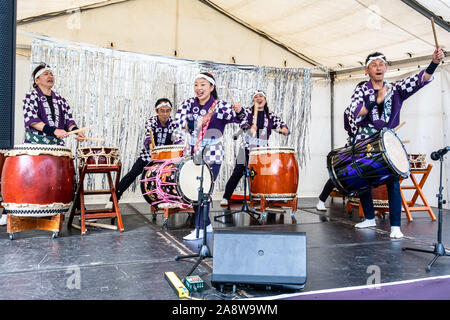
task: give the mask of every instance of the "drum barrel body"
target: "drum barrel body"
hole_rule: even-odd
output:
[[[6,156],[2,174],[2,189],[3,203],[5,207],[6,213],[11,213],[15,215],[28,216],[51,216],[68,210],[72,202],[74,192],[75,172],[73,158],[66,156],[55,156],[47,154],[32,155],[28,154]]]
[[[384,184],[393,178],[400,176],[405,177],[409,175],[409,167],[403,172],[399,172],[395,165],[389,157],[386,151],[387,147],[383,139],[385,133],[389,131],[388,136],[389,140],[396,139],[396,141],[403,149],[398,154],[406,159],[399,159],[407,161],[407,153],[397,136],[390,129],[384,129],[378,133],[353,145],[333,150],[327,155],[327,166],[330,178],[340,193],[349,196],[354,196],[356,193]]]
[[[296,198],[299,179],[299,171],[297,159],[293,149],[287,148],[283,150],[276,148],[254,148],[249,155],[250,187],[252,197],[257,198],[265,197],[268,200],[290,200]]]

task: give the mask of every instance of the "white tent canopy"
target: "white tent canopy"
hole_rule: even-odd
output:
[[[431,54],[435,44],[429,17],[434,17],[439,45],[446,49],[450,48],[450,0],[393,1],[389,0],[280,0],[276,1],[266,0],[198,0],[283,47],[314,65],[322,65],[338,70],[361,66],[367,53],[377,51],[383,52],[390,61],[395,61],[427,56]],[[81,10],[132,1],[126,0],[95,1],[91,0],[50,0],[46,1],[18,0],[18,18],[19,22],[48,18],[58,14],[70,13],[76,10]]]

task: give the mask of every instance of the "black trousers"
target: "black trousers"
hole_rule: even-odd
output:
[[[117,199],[119,200],[121,196],[133,182],[134,182],[137,177],[141,175],[147,163],[140,158],[138,158],[134,164],[131,170],[121,179],[119,183],[118,190],[116,190]]]
[[[334,185],[331,179],[328,179],[328,180],[325,185],[320,195],[319,194],[319,199],[323,202],[325,202],[328,197],[333,190],[334,186]]]
[[[249,150],[245,148],[245,160],[244,157],[244,148],[241,148],[236,159],[235,166],[233,171],[232,174],[227,182],[225,189],[225,194],[224,192],[223,198],[229,200],[231,197],[240,180],[245,173],[245,162],[249,163],[248,162],[249,158]]]

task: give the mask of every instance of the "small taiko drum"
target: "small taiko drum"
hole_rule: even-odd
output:
[[[77,154],[80,161],[79,166],[83,167],[85,163],[88,167],[102,167],[117,166],[119,161],[119,152],[117,147],[94,146],[92,147],[82,147],[78,148]]]
[[[5,154],[5,158],[2,175],[1,186],[5,213],[17,216],[39,217],[44,216],[53,216],[68,211],[72,203],[74,191],[75,173],[73,160],[74,158],[69,148],[63,146],[32,144],[25,144],[16,146]]]
[[[154,148],[151,153],[152,160],[170,159],[181,158],[183,154],[184,146],[185,145],[165,145],[163,146],[159,146]]]
[[[384,185],[380,185],[376,187],[372,187],[371,190],[374,208],[375,209],[382,209],[389,208],[388,196],[388,192],[385,183]],[[350,197],[348,200],[352,205],[359,206],[361,200],[357,197]]]
[[[412,170],[423,170],[427,169],[426,156],[425,154],[408,154],[410,166],[411,171]]]
[[[296,157],[295,149],[288,147],[259,147],[251,150],[249,154],[250,189],[253,198],[264,198],[267,200],[291,200],[297,197],[297,191],[299,179],[299,172],[298,163]]]

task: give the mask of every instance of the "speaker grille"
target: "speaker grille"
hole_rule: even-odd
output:
[[[0,65],[3,69],[0,73],[0,86],[2,93],[0,97],[0,149],[8,149],[13,147],[14,141],[14,120],[15,98],[15,49],[16,43],[15,39],[16,27],[16,0],[9,0],[7,1],[0,1]]]

